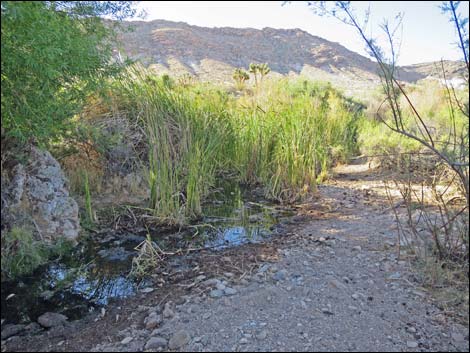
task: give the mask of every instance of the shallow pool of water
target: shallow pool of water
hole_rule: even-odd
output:
[[[8,322],[15,323],[33,321],[46,311],[62,312],[71,319],[76,319],[97,306],[108,304],[110,300],[134,295],[146,283],[138,282],[128,276],[133,258],[136,254],[135,247],[145,239],[144,234],[112,233],[90,238],[81,242],[69,256],[39,269],[32,275],[13,282],[3,282],[1,289],[1,317]],[[176,234],[174,238],[181,239],[176,242],[167,242],[164,235],[157,231],[150,233],[152,239],[158,243],[161,248],[195,246],[217,250],[242,244],[262,241],[273,235],[275,226],[283,217],[288,217],[293,213],[274,204],[269,203],[253,190],[242,188],[235,182],[223,181],[214,191],[203,207],[204,218],[188,232],[184,235]]]

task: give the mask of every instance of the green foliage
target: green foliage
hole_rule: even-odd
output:
[[[70,251],[72,247],[70,242],[62,238],[53,245],[46,245],[43,241],[39,241],[34,238],[32,230],[24,227],[13,227],[10,231],[2,233],[2,249],[1,253],[2,273],[2,277],[14,278],[20,276],[31,274],[38,267],[47,263],[50,258],[55,257],[62,256]]]
[[[249,72],[253,74],[255,79],[255,86],[258,87],[258,83],[261,83],[263,78],[271,71],[267,63],[259,64],[254,63],[250,63],[249,68]],[[258,80],[258,73],[260,78]]]
[[[245,82],[249,80],[249,74],[244,70],[240,68],[238,68],[234,71],[233,78],[236,84],[237,89],[240,90],[244,88]]]
[[[151,191],[150,206],[155,216],[164,223],[181,224],[201,216],[203,203],[217,178],[228,173],[237,176],[243,183],[260,183],[265,186],[266,196],[283,201],[293,201],[306,195],[315,188],[316,183],[327,175],[328,168],[337,161],[343,160],[356,150],[356,122],[359,117],[351,103],[329,86],[300,81],[293,83],[283,80],[266,85],[263,95],[247,96],[236,98],[209,85],[195,84],[191,86],[177,85],[169,89],[162,79],[139,67],[131,69],[117,81],[111,83],[114,99],[113,106],[126,113],[131,120],[138,121],[147,135],[149,166],[148,178]]]
[[[220,91],[208,89],[203,86],[187,86],[183,84],[172,89],[168,88],[161,78],[149,79],[152,75],[142,68],[134,67],[122,76],[121,80],[113,83],[118,104],[125,104],[121,109],[131,112],[129,118],[138,120],[147,135],[149,150],[149,167],[148,178],[151,191],[150,204],[155,216],[165,223],[180,224],[191,218],[200,217],[202,208],[201,204],[214,181],[217,170],[222,170],[230,159],[233,142],[232,127],[225,107],[227,96]]]
[[[161,78],[162,78],[162,83],[165,87],[170,89],[174,87],[174,82],[171,77],[167,74],[163,74]]]
[[[47,260],[46,252],[43,245],[39,242],[34,240],[31,230],[15,227],[2,238],[2,250],[1,254],[2,260],[2,273],[5,273],[9,277],[15,277],[30,273],[36,268],[46,262]]]
[[[106,15],[113,18],[123,18],[133,14],[130,2],[60,1],[2,1],[1,20],[1,103],[2,139],[4,134],[24,141],[32,137],[41,143],[47,143],[50,139],[58,136],[66,130],[70,119],[81,107],[85,98],[105,76],[115,72],[117,66],[110,63],[112,51],[112,26],[104,23],[99,16]]]
[[[418,84],[407,86],[408,96],[435,137],[436,141],[452,141],[455,146],[460,145],[465,148],[442,151],[451,158],[468,156],[468,144],[459,142],[468,138],[469,121],[462,110],[448,105],[448,95],[446,89],[438,82],[430,81],[422,81]],[[391,130],[381,121],[374,119],[374,115],[361,121],[359,131],[359,143],[362,153],[368,155],[396,155],[402,153],[415,153],[423,150],[423,144]],[[400,100],[403,104],[403,126],[409,131],[418,135],[422,133],[417,126],[411,107],[405,105],[405,98],[401,96]],[[372,98],[368,104],[374,114],[380,107],[380,113],[389,125],[394,121],[390,110],[380,104],[383,100],[383,96]],[[466,105],[468,101],[468,91],[455,89],[454,95]]]
[[[356,125],[359,117],[340,94],[329,86],[316,84],[299,80],[291,83],[282,80],[265,89],[265,96],[258,97],[256,108],[247,114],[235,114],[239,128],[237,164],[241,179],[248,183],[261,183],[265,185],[266,196],[283,201],[293,201],[304,196],[315,189],[316,183],[327,175],[328,169],[333,163],[343,160],[356,151]],[[239,105],[249,105],[241,100]]]
[[[271,70],[268,65],[267,63],[263,63],[258,65],[258,70],[262,78],[268,74]]]

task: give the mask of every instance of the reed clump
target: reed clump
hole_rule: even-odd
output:
[[[262,82],[255,93],[245,92],[237,96],[207,84],[195,82],[190,85],[167,84],[168,79],[159,77],[140,66],[132,66],[125,74],[111,82],[108,90],[111,94],[113,108],[139,124],[146,135],[148,147],[148,179],[150,190],[149,206],[156,218],[167,224],[181,225],[202,215],[202,205],[216,179],[228,174],[237,177],[241,183],[263,185],[267,197],[283,202],[292,202],[302,198],[315,190],[316,184],[327,176],[329,167],[333,164],[346,158],[356,151],[356,126],[361,114],[354,103],[346,99],[331,86],[318,84],[303,80],[292,82],[285,80]]]

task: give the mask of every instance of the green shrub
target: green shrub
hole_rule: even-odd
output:
[[[58,137],[67,129],[71,118],[77,113],[87,97],[97,86],[104,76],[114,73],[118,67],[110,61],[113,47],[111,40],[113,34],[111,26],[105,24],[100,17],[105,15],[112,18],[119,19],[135,14],[130,2],[56,1],[2,1],[1,22],[1,105],[2,139],[4,131],[6,136],[16,138],[22,141],[33,138],[42,143],[49,143],[51,139]]]
[[[47,263],[52,258],[62,256],[70,252],[73,246],[72,243],[64,238],[59,238],[54,245],[48,245],[41,241],[35,239],[31,230],[25,227],[14,227],[9,231],[2,234],[1,269],[2,273],[2,277],[13,278],[20,276],[31,274],[38,267]]]

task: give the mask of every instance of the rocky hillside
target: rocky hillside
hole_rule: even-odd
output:
[[[232,83],[231,77],[235,67],[247,67],[252,62],[267,62],[275,75],[290,75],[303,74],[313,78],[333,81],[347,86],[377,82],[377,64],[365,57],[347,49],[340,45],[310,34],[300,29],[283,29],[265,28],[261,30],[249,28],[208,28],[189,25],[185,23],[157,20],[149,22],[139,21],[130,22],[135,31],[121,34],[122,46],[119,51],[120,55],[137,59],[161,72],[170,72],[178,74],[184,72],[196,75],[203,80],[217,81],[223,83]],[[404,67],[400,69],[400,78],[405,81],[413,82],[432,74],[435,66],[431,63]],[[452,72],[456,73],[455,64]]]

